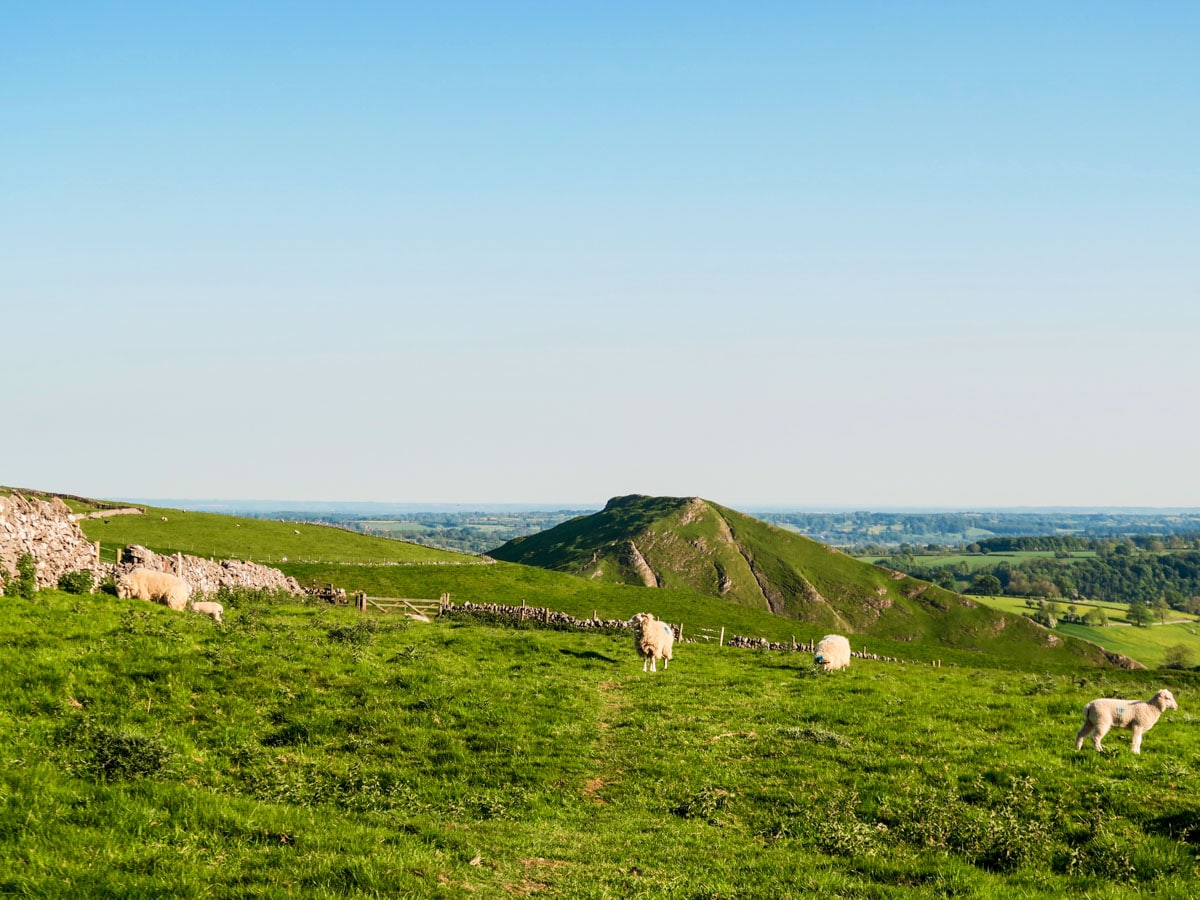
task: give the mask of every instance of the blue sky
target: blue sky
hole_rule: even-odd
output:
[[[1193,4],[679,3],[45,3],[0,10],[0,290],[4,437],[0,437],[0,483],[103,496],[596,504],[617,493],[700,495],[731,505],[955,506],[1064,505],[1200,506],[1195,388],[1200,382],[1200,139],[1200,9]]]

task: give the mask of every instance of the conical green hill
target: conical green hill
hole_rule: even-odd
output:
[[[856,560],[828,546],[703,499],[633,495],[613,498],[601,512],[575,519],[541,533],[511,541],[489,554],[500,559],[612,582],[689,590],[825,628],[905,642],[931,640],[951,646],[1001,652],[1007,644],[1026,655],[1032,647],[1064,651],[1095,664],[1106,661],[1100,648],[1056,635],[1021,617],[1000,613],[940,587]]]

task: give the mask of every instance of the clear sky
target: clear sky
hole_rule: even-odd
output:
[[[948,506],[1061,505],[1200,506],[1200,5],[1190,2],[598,2],[44,2],[0,8],[0,483],[98,496],[597,504],[619,493],[699,495],[730,505]]]

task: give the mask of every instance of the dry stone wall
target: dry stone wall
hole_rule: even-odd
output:
[[[215,561],[183,554],[161,555],[137,545],[131,545],[123,551],[120,564],[111,568],[116,577],[134,568],[139,567],[175,574],[187,581],[194,591],[210,594],[223,587],[229,588],[240,587],[275,591],[280,589],[296,596],[305,592],[295,579],[272,567],[238,560]]]
[[[17,559],[26,552],[32,554],[37,564],[38,589],[56,586],[61,575],[67,572],[81,570],[91,571],[97,579],[102,578],[109,568],[99,563],[96,545],[87,539],[64,502],[59,497],[46,500],[15,494],[0,497],[0,568],[10,575],[15,574]]]
[[[67,505],[60,498],[41,499],[15,493],[0,496],[0,571],[15,576],[17,559],[27,552],[36,560],[38,589],[55,587],[62,573],[81,570],[91,571],[97,584],[109,577],[116,577],[138,566],[180,575],[198,592],[212,593],[222,587],[243,587],[272,590],[283,590],[295,595],[305,593],[296,580],[271,567],[237,560],[214,561],[187,555],[163,556],[136,545],[125,548],[119,565],[100,564],[97,544],[88,540]]]

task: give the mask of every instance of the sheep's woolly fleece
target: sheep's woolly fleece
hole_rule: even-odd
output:
[[[191,587],[186,581],[174,575],[143,568],[136,568],[120,577],[118,584],[118,596],[124,599],[139,599],[164,603],[173,610],[179,611],[186,609],[191,593]]]
[[[221,603],[213,601],[201,601],[189,603],[188,608],[195,612],[211,616],[217,624],[221,624],[224,608]]]
[[[674,631],[670,625],[657,619],[651,613],[638,613],[631,619],[630,624],[634,633],[634,647],[643,659],[643,672],[647,671],[647,663],[651,672],[656,672],[656,661],[663,658],[665,671],[672,656],[674,637]]]
[[[1166,709],[1178,709],[1178,705],[1170,690],[1159,690],[1149,701],[1133,701],[1109,698],[1099,698],[1088,703],[1084,710],[1084,723],[1077,733],[1075,749],[1079,751],[1090,733],[1095,751],[1102,752],[1102,740],[1111,728],[1123,728],[1132,731],[1132,753],[1140,754],[1143,734],[1152,728]]]
[[[846,667],[850,664],[851,652],[850,644],[847,638],[841,635],[832,634],[824,636],[814,649],[814,662],[826,671],[832,671]]]

